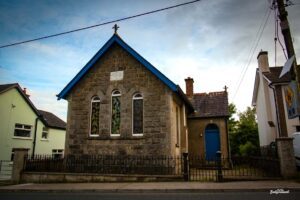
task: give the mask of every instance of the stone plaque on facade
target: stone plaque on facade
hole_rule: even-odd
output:
[[[110,75],[110,81],[116,81],[123,80],[124,71],[114,71],[116,72],[111,72]]]

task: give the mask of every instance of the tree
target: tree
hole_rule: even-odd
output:
[[[259,153],[259,148],[258,129],[256,117],[256,112],[255,108],[247,107],[246,111],[238,113],[239,119],[236,123],[232,122],[230,122],[230,117],[229,120],[229,124],[232,123],[229,127],[229,133],[231,152],[232,155],[244,155],[242,156],[251,155],[255,155]],[[234,106],[229,106],[234,108],[236,106],[232,105]],[[229,110],[231,109],[230,107]]]
[[[236,128],[237,122],[237,121],[234,116],[235,114],[236,116],[237,112],[236,106],[232,103],[230,103],[229,106],[229,117],[228,124],[229,134],[234,132]]]

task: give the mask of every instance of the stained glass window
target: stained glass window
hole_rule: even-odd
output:
[[[118,90],[114,90],[112,94],[112,111],[111,128],[111,134],[114,135],[119,135],[120,133],[120,129],[121,115],[120,117],[121,104],[120,100],[121,94]]]
[[[142,134],[143,132],[143,97],[142,95],[138,93],[133,96],[133,134]]]
[[[92,98],[91,105],[91,122],[90,135],[95,136],[95,135],[99,135],[99,123],[100,107],[100,98],[96,96]]]

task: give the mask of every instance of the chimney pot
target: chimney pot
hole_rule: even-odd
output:
[[[258,55],[257,57],[259,70],[262,72],[270,72],[268,58],[268,53],[267,51],[263,51],[261,50]]]
[[[188,78],[185,79],[186,85],[186,94],[188,97],[192,97],[194,94],[193,89],[193,85],[194,81],[193,78],[188,77]]]
[[[27,88],[24,87],[23,91],[25,95],[29,98],[30,96],[27,92]]]

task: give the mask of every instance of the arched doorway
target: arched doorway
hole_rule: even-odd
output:
[[[205,131],[205,152],[206,160],[213,161],[211,160],[215,160],[217,151],[220,151],[220,135],[218,126],[214,124],[210,124],[206,126]]]

